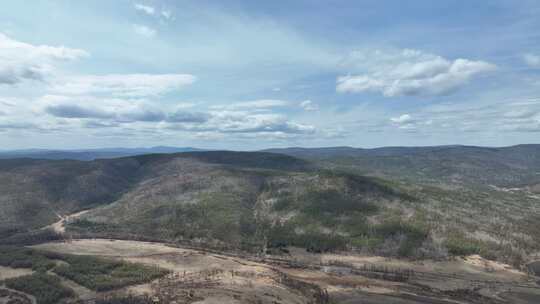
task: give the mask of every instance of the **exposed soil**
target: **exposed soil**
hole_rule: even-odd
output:
[[[174,248],[155,243],[117,240],[95,239],[91,240],[75,240],[69,243],[50,243],[33,246],[37,248],[52,251],[73,254],[104,256],[118,258],[128,261],[158,266],[173,271],[173,275],[163,280],[125,288],[121,291],[137,294],[156,294],[158,289],[169,294],[179,292],[182,297],[183,288],[177,288],[185,283],[185,277],[194,276],[195,283],[201,285],[189,289],[195,290],[193,297],[201,297],[200,303],[238,303],[274,303],[277,298],[277,303],[307,303],[305,297],[280,285],[274,280],[275,274],[271,268],[266,265],[256,263],[236,258],[209,254],[193,250]],[[213,284],[205,284],[211,280]]]
[[[477,255],[446,261],[410,261],[355,254],[313,254],[293,248],[287,259],[295,263],[278,263],[271,259],[260,261],[254,259],[215,254],[189,249],[173,248],[164,244],[145,242],[97,239],[88,239],[62,243],[58,242],[38,245],[33,247],[64,253],[113,257],[128,261],[163,267],[174,272],[171,276],[146,284],[124,288],[122,292],[160,296],[167,295],[169,301],[185,303],[308,303],[312,300],[305,294],[280,283],[280,273],[296,280],[317,286],[328,292],[331,300],[337,303],[395,303],[399,304],[420,303],[446,304],[451,303],[540,303],[540,287],[534,284],[534,280],[525,273],[504,264],[486,260]],[[368,269],[382,269],[389,274],[399,270],[412,274],[406,281],[394,280],[380,273],[370,273]]]
[[[22,276],[31,274],[34,272],[30,269],[19,268],[15,268],[0,266],[0,281],[11,278],[19,277]]]
[[[44,227],[43,229],[51,229],[57,233],[62,234],[66,233],[65,232],[65,224],[68,222],[78,218],[88,212],[90,210],[85,210],[73,214],[62,216],[64,215],[57,214],[57,215],[59,219],[58,221],[50,225]]]

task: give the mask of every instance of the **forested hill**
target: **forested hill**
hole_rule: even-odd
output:
[[[463,181],[473,175],[466,175],[460,180],[447,182],[457,172],[488,174],[482,155],[491,154],[490,161],[507,164],[505,176],[517,176],[516,181],[534,171],[521,168],[526,164],[534,165],[538,156],[532,147],[522,147],[522,157],[513,157],[510,152],[478,148],[449,147],[420,152],[427,148],[410,149],[402,154],[389,149],[383,156],[344,156],[334,155],[298,157],[279,153],[214,151],[167,154],[154,154],[90,161],[18,159],[0,160],[0,235],[3,241],[17,240],[59,220],[59,217],[87,210],[85,214],[67,223],[67,233],[74,236],[91,237],[135,238],[175,242],[186,242],[245,250],[279,250],[291,246],[302,247],[312,251],[343,250],[359,250],[381,255],[436,258],[452,255],[478,253],[518,264],[539,249],[540,199],[527,189],[512,191],[490,187],[463,187]],[[437,180],[436,171],[441,171],[441,178]],[[417,178],[422,171],[425,179]],[[423,183],[424,179],[438,183]],[[423,159],[423,169],[418,171]]]
[[[522,187],[529,186],[540,191],[540,145],[518,145],[516,146],[496,148],[468,146],[401,147],[388,147],[368,149],[345,147],[313,148],[294,148],[270,149],[265,151],[285,154],[317,162],[327,167],[345,169],[360,173],[390,178],[407,179],[414,182],[450,183],[468,185],[491,185],[501,187]]]

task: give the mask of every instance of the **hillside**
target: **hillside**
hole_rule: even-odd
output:
[[[20,159],[0,160],[0,203],[2,207],[0,211],[0,228],[38,228],[56,221],[59,214],[67,214],[113,202],[139,182],[152,178],[160,174],[163,164],[173,159],[184,159],[187,163],[194,162],[199,158],[211,163],[242,166],[237,163],[241,160],[247,165],[264,168],[286,166],[292,168],[307,168],[306,162],[301,160],[275,154],[263,153],[250,154],[251,157],[244,157],[242,153],[226,153],[229,157],[224,157],[222,152],[201,152],[203,153],[164,154],[147,155],[107,160],[98,160],[86,162],[71,160],[46,160]]]
[[[319,170],[308,162],[284,155],[259,152],[200,152],[175,154],[154,154],[116,159],[85,162],[75,161],[15,160],[0,162],[3,195],[1,199],[4,232],[30,230],[56,222],[59,216],[91,208],[83,218],[67,227],[74,233],[117,234],[123,236],[137,235],[168,240],[197,240],[241,247],[247,244],[248,250],[252,247],[294,245],[322,250],[345,247],[348,241],[335,231],[339,223],[341,231],[353,227],[351,220],[384,211],[384,203],[402,199],[403,195],[379,181],[354,175]],[[283,232],[291,229],[286,236]],[[291,234],[295,229],[300,232]]]
[[[285,154],[317,162],[328,168],[337,168],[370,175],[380,176],[385,178],[400,179],[416,182],[425,182],[438,184],[473,185],[506,187],[510,188],[528,186],[535,190],[540,181],[540,145],[519,145],[510,147],[494,148],[467,146],[402,147],[388,147],[368,149],[345,147],[317,148],[296,148],[270,149],[265,151]]]
[[[357,174],[361,170],[352,170],[336,165],[343,159],[328,156],[324,159],[309,157],[305,159],[269,152],[236,152],[214,151],[171,154],[152,154],[122,158],[90,161],[13,159],[0,161],[0,228],[6,239],[52,224],[62,216],[88,209],[85,214],[67,223],[67,233],[75,237],[106,237],[143,239],[204,245],[208,247],[251,251],[286,252],[290,246],[301,247],[313,252],[351,250],[387,256],[442,258],[449,256],[475,253],[521,265],[539,250],[538,228],[539,199],[530,193],[521,191],[505,191],[488,187],[456,187],[444,180],[427,184],[409,179],[370,177]]]

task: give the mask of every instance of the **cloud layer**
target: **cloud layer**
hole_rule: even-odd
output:
[[[139,99],[129,99],[113,98],[107,99],[89,96],[76,96],[48,95],[41,98],[36,111],[45,113],[56,118],[72,120],[80,123],[84,127],[95,128],[127,127],[141,129],[151,126],[155,128],[188,132],[195,134],[264,134],[283,137],[314,134],[316,130],[314,126],[291,121],[284,115],[272,112],[268,110],[261,112],[257,106],[270,106],[274,104],[290,104],[289,102],[275,103],[262,100],[240,103],[234,103],[232,107],[225,105],[203,110],[187,110],[181,106],[164,107],[151,102]],[[245,108],[250,104],[251,108]]]
[[[362,74],[342,76],[338,78],[336,90],[342,93],[378,92],[387,97],[401,96],[406,95],[410,96],[419,95],[438,95],[450,93],[465,85],[470,79],[480,74],[495,71],[496,65],[483,61],[474,61],[460,58],[452,61],[442,57],[415,50],[405,50],[398,52],[385,53],[380,51],[368,52],[353,52],[344,62],[345,66],[351,64],[353,69],[365,70]]]
[[[64,94],[82,95],[87,94],[109,94],[113,96],[135,97],[150,96],[156,96],[193,84],[196,80],[195,75],[185,74],[112,74],[108,75],[93,75],[73,76],[53,84],[50,90],[55,93]]]
[[[46,45],[33,45],[15,40],[0,32],[0,85],[4,84],[11,85],[17,84],[25,80],[43,80],[55,70],[55,66],[58,62],[74,60],[89,56],[89,53],[80,49],[69,48],[62,46],[55,47]]]

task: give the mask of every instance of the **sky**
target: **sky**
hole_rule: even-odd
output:
[[[447,145],[451,144],[501,146],[540,142],[540,1],[508,0],[472,1],[468,0],[364,1],[240,1],[163,1],[159,0],[123,1],[36,1],[4,1],[0,13],[0,150],[37,148],[76,149],[108,147],[189,146],[211,149],[251,150],[275,147],[301,146],[305,147],[346,146],[362,147]]]

